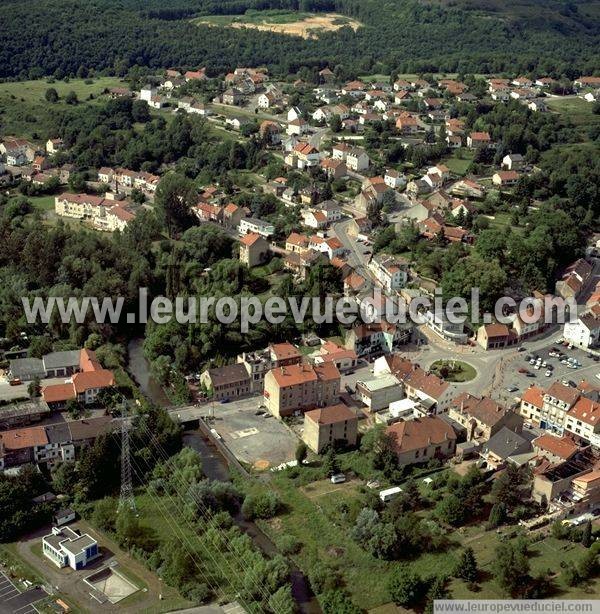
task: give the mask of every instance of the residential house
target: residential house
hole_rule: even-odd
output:
[[[265,238],[268,238],[276,232],[273,224],[264,221],[256,218],[251,218],[245,217],[240,220],[238,227],[238,232],[240,236],[250,233],[255,233],[260,235]]]
[[[266,262],[269,256],[269,244],[262,236],[256,233],[250,233],[243,235],[240,239],[240,243],[239,258],[241,262],[250,268],[257,266]]]
[[[524,392],[521,398],[519,409],[520,414],[530,423],[536,426],[539,426],[544,404],[544,389],[536,385],[530,385]]]
[[[494,323],[480,326],[477,332],[477,343],[486,350],[497,349],[503,348],[517,341],[516,335],[514,335],[506,324]]]
[[[502,169],[510,171],[521,170],[525,163],[524,157],[520,154],[508,154],[503,157],[502,162]]]
[[[238,227],[241,220],[244,216],[244,210],[238,206],[233,203],[230,203],[223,207],[222,214],[222,222],[225,227],[229,229],[234,229]]]
[[[589,443],[596,447],[600,447],[600,403],[591,399],[581,395],[568,411],[565,418],[564,427],[578,442]]]
[[[467,137],[467,146],[474,149],[485,148],[489,147],[491,144],[491,138],[488,132],[471,132]]]
[[[319,150],[309,143],[299,142],[295,146],[291,152],[285,157],[285,163],[293,168],[304,169],[318,166],[320,162],[320,154]]]
[[[226,105],[234,106],[238,106],[243,102],[244,96],[242,91],[236,88],[228,88],[222,95],[222,103]]]
[[[523,417],[517,413],[500,405],[488,397],[478,397],[465,392],[454,398],[448,409],[448,416],[463,426],[467,432],[467,440],[487,441],[504,427],[519,434],[522,430]]]
[[[400,466],[424,463],[428,463],[433,459],[443,460],[453,456],[456,450],[456,434],[451,426],[438,417],[423,417],[412,420],[398,422],[388,427],[385,431],[391,438]]]
[[[475,198],[480,199],[485,195],[485,188],[477,182],[469,179],[462,179],[453,184],[448,190],[450,194],[461,197]]]
[[[353,446],[357,443],[358,425],[358,419],[354,411],[343,404],[337,404],[308,411],[304,415],[304,426],[302,437],[307,446],[314,452],[320,454],[326,447],[335,445]]]
[[[60,138],[55,138],[53,139],[49,139],[46,143],[46,152],[50,155],[55,154],[64,149],[64,141]]]
[[[301,136],[308,133],[310,130],[310,126],[307,121],[302,118],[298,118],[288,122],[288,126],[286,132],[290,136],[292,135]]]
[[[209,391],[209,396],[215,400],[223,400],[243,397],[251,393],[252,387],[249,373],[243,364],[237,363],[221,367],[206,369],[201,375],[200,381],[201,385]]]
[[[364,149],[360,148],[353,148],[347,152],[346,158],[345,160],[347,168],[355,172],[359,173],[363,171],[368,169],[370,164],[370,159],[368,155]]]
[[[293,232],[287,237],[286,241],[285,248],[287,252],[296,253],[301,253],[307,250],[310,242],[308,236],[295,232]]]
[[[570,298],[577,298],[583,289],[590,277],[592,272],[592,267],[585,259],[581,258],[569,266],[565,271],[561,279],[556,282],[555,293],[559,296],[565,299]]]
[[[332,362],[341,373],[354,369],[357,365],[358,359],[356,353],[352,350],[342,347],[331,341],[325,341],[320,347],[317,354],[312,356],[313,363],[318,365],[327,362]]]
[[[343,160],[332,158],[325,158],[320,161],[320,167],[325,173],[328,179],[334,180],[342,178],[347,176],[347,168],[346,164]]]
[[[412,334],[412,325],[401,326],[383,322],[366,323],[358,324],[354,326],[348,331],[345,342],[345,347],[356,352],[358,357],[371,356],[376,356],[393,352],[397,350],[404,344],[409,342]]]
[[[574,457],[581,448],[573,439],[566,435],[561,437],[556,436],[549,433],[544,434],[536,438],[532,442],[533,450],[539,455],[544,457],[552,463],[560,463],[568,460]]]
[[[564,325],[563,337],[572,344],[585,349],[596,347],[600,341],[600,304],[596,304],[584,312],[573,322],[566,321]]]
[[[384,181],[387,186],[391,189],[397,189],[401,188],[405,186],[407,182],[405,175],[394,169],[387,169],[384,175]]]
[[[405,286],[408,281],[408,262],[401,259],[383,254],[378,254],[373,256],[368,265],[369,269],[387,292],[391,293]]]
[[[499,171],[495,173],[492,177],[492,184],[502,187],[509,187],[515,185],[519,179],[520,175],[517,171],[509,170],[505,171]]]
[[[481,464],[482,467],[496,470],[504,467],[511,457],[527,453],[533,449],[530,440],[511,430],[506,427],[503,427],[486,442],[485,442],[480,453],[483,460]]]
[[[446,412],[449,407],[455,391],[455,387],[437,376],[424,370],[417,365],[413,365],[409,371],[403,373],[401,378],[405,388],[406,396],[411,399],[419,401],[427,405],[431,413],[437,414]]]

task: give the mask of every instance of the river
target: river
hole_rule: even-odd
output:
[[[127,369],[145,396],[156,405],[162,407],[166,407],[170,405],[169,399],[160,385],[153,378],[150,372],[150,367],[148,362],[144,355],[143,348],[143,339],[139,338],[135,338],[130,341],[128,345],[128,364]]]
[[[151,376],[148,362],[143,353],[143,339],[133,339],[128,345],[128,372],[134,379],[142,392],[150,401],[162,407],[166,407],[170,405],[168,398],[160,386]],[[203,471],[210,480],[229,481],[229,466],[227,460],[211,440],[199,430],[185,432],[183,436],[183,444],[197,451],[201,455]],[[302,572],[293,562],[288,560],[290,565],[291,577],[292,595],[302,614],[323,614],[320,606],[310,587],[309,583]],[[252,538],[254,544],[270,557],[278,553],[276,546],[270,539],[255,523],[245,520],[239,512],[234,518],[237,525]]]

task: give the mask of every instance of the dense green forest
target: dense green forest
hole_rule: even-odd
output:
[[[34,77],[46,74],[67,75],[85,69],[126,71],[131,65],[193,67],[206,65],[212,74],[220,73],[237,65],[268,65],[274,72],[286,75],[302,66],[343,66],[349,73],[440,70],[466,72],[531,71],[570,76],[600,70],[598,44],[600,40],[600,21],[594,3],[553,2],[551,6],[534,0],[519,3],[517,12],[509,13],[513,2],[505,2],[501,13],[494,13],[495,3],[436,2],[365,0],[177,0],[166,6],[157,0],[30,0],[18,2],[4,0],[0,5],[0,77]],[[247,29],[218,28],[191,24],[192,16],[215,14],[242,14],[249,9],[274,9],[334,11],[356,19],[364,25],[356,32],[347,27],[306,40],[301,38]]]

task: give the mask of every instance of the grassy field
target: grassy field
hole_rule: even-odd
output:
[[[53,117],[56,109],[65,107],[64,97],[73,90],[81,103],[89,100],[90,96],[97,97],[107,88],[115,86],[125,86],[117,77],[103,77],[86,82],[82,79],[73,79],[68,82],[58,81],[50,83],[46,80],[36,80],[0,83],[0,128],[3,135],[15,135],[36,141],[47,139],[48,126],[53,125]],[[50,105],[45,99],[45,92],[49,87],[55,88],[59,96],[59,102]]]
[[[14,97],[21,100],[28,101],[40,101],[44,100],[44,96],[47,89],[54,88],[57,92],[60,98],[64,98],[69,92],[74,91],[80,101],[87,99],[90,95],[97,96],[103,93],[105,89],[113,87],[126,87],[126,84],[116,77],[99,77],[99,78],[87,80],[79,79],[72,79],[67,82],[58,80],[50,83],[46,80],[36,80],[0,83],[0,98],[5,96]]]
[[[473,159],[473,152],[466,149],[459,149],[454,152],[452,156],[442,161],[442,163],[446,165],[452,173],[460,176],[464,176]]]
[[[594,114],[593,111],[594,104],[577,97],[569,96],[570,97],[547,98],[545,100],[547,105],[550,110],[558,113],[578,128],[583,139],[587,139],[589,130],[600,125],[600,115]]]
[[[31,196],[26,198],[32,203],[33,207],[41,212],[53,211],[55,206],[55,195],[43,195],[41,196]]]
[[[312,13],[281,10],[267,10],[263,11],[249,10],[243,15],[213,15],[199,17],[193,20],[194,24],[239,28],[244,27],[282,34],[298,36],[305,38],[317,37],[322,31],[335,31],[345,26],[349,26],[356,30],[361,26],[359,22],[343,15],[335,14]]]
[[[286,506],[286,512],[269,521],[260,521],[261,526],[276,542],[284,535],[293,535],[303,546],[294,559],[302,569],[307,570],[318,560],[338,569],[344,578],[344,584],[359,607],[380,613],[397,611],[389,602],[387,582],[396,563],[376,559],[359,547],[350,537],[352,520],[364,505],[364,495],[361,491],[361,481],[355,480],[335,485],[328,480],[321,480],[301,486],[283,473],[272,477],[270,485],[278,494]],[[446,551],[424,554],[409,563],[414,570],[425,578],[434,575],[451,575],[464,547],[469,546],[473,548],[481,573],[477,592],[471,591],[463,581],[451,580],[450,587],[453,598],[477,599],[506,597],[496,582],[493,573],[494,552],[501,539],[515,539],[518,531],[513,527],[502,529],[502,535],[484,529],[482,525],[473,525],[448,532],[449,545]],[[583,546],[557,540],[549,536],[529,546],[532,575],[550,570],[554,580],[557,596],[561,598],[584,598],[591,593],[598,594],[600,578],[586,586],[568,588],[560,581],[561,561],[578,561],[584,551]],[[417,481],[424,496],[430,487],[423,485],[420,476]],[[418,513],[425,518],[431,518],[431,511],[427,509]]]

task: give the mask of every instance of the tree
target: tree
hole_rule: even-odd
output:
[[[426,614],[433,614],[434,610],[434,603],[436,600],[449,599],[449,592],[446,588],[446,578],[439,578],[434,579],[426,595],[427,603],[424,612]]]
[[[454,573],[455,576],[469,583],[473,583],[477,581],[478,575],[477,563],[475,557],[473,549],[471,547],[467,547],[461,554]]]
[[[70,496],[74,494],[76,484],[78,479],[75,462],[71,461],[66,461],[61,463],[51,471],[51,475],[53,488],[58,493]]]
[[[343,590],[339,589],[332,589],[320,595],[319,600],[323,613],[324,614],[359,614],[363,611],[353,603],[350,596]]]
[[[70,105],[74,105],[78,104],[78,98],[75,92],[73,91],[69,91],[65,97],[65,102]]]
[[[584,547],[589,548],[592,543],[592,526],[590,521],[587,521],[583,527],[582,536],[581,542]]]
[[[165,175],[160,181],[157,187],[154,204],[159,219],[167,230],[170,237],[190,227],[195,223],[190,209],[196,202],[196,193],[192,182],[182,174],[172,172]]]
[[[329,125],[330,128],[333,133],[339,133],[342,129],[342,121],[339,115],[338,114],[334,114],[331,118]]]
[[[427,588],[426,584],[421,577],[411,570],[409,566],[405,564],[400,564],[393,570],[388,583],[388,591],[393,601],[398,605],[409,608],[418,604],[426,594]]]
[[[307,457],[307,446],[302,440],[298,445],[296,449],[295,456],[298,465],[302,465]]]
[[[488,520],[488,526],[491,528],[495,528],[501,525],[505,518],[505,507],[503,503],[497,503],[492,506]]]
[[[32,399],[40,396],[40,378],[36,376],[28,385],[27,389],[29,395]]]
[[[442,521],[454,526],[459,526],[463,524],[467,516],[467,512],[464,500],[452,493],[440,500],[436,507],[436,514]]]
[[[273,612],[284,614],[294,614],[295,610],[295,603],[291,593],[291,586],[281,586],[277,591],[270,596],[268,603],[269,608]]]
[[[519,588],[526,586],[529,579],[529,562],[525,552],[519,544],[511,542],[507,542],[499,544],[495,550],[495,558],[493,562],[493,570],[498,583],[508,594],[513,595],[518,593]]]
[[[339,462],[336,455],[334,448],[330,446],[326,453],[323,461],[323,465],[326,473],[329,477],[338,473],[339,473],[340,469]]]
[[[47,89],[45,93],[45,97],[46,101],[52,103],[56,103],[59,99],[59,97],[56,89],[52,87]]]

